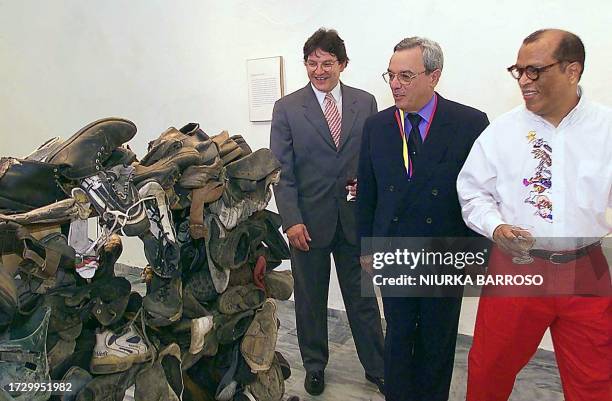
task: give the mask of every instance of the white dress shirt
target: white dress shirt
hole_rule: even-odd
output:
[[[341,86],[339,81],[338,84],[330,91],[334,98],[340,116],[342,116],[342,99]],[[325,112],[325,108],[324,101],[326,94],[326,92],[319,91],[315,86],[311,84],[311,86],[317,98],[319,104],[323,112]]]
[[[557,128],[522,105],[499,117],[489,125],[476,141],[458,177],[457,186],[463,217],[470,228],[490,238],[498,224],[512,224],[527,228],[537,239],[535,248],[553,250],[572,250],[592,243],[612,232],[612,222],[606,220],[606,208],[612,208],[612,109],[589,101],[581,95],[579,102],[561,122]]]

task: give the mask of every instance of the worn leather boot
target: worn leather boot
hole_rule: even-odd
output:
[[[67,140],[47,159],[49,163],[58,165],[60,174],[71,180],[76,180],[96,174],[103,169],[103,165],[111,155],[114,149],[131,140],[136,133],[137,129],[134,123],[125,119],[111,117],[95,121],[84,127]]]
[[[13,158],[0,158],[0,213],[12,214],[26,212],[67,198],[66,194],[57,182],[56,178],[57,172],[56,166],[46,163],[30,160],[24,160]]]

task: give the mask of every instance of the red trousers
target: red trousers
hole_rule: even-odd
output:
[[[612,401],[612,297],[565,296],[543,297],[510,297],[488,296],[484,293],[479,302],[473,344],[469,354],[468,367],[467,401],[507,401],[512,391],[516,376],[534,354],[547,328],[550,328],[556,357],[566,401]],[[490,269],[494,271],[496,264],[508,266],[510,258],[497,249],[493,249],[489,263]],[[591,259],[588,255],[574,262],[575,269],[588,268],[593,258],[601,262],[601,249],[597,249]],[[603,283],[609,283],[610,277],[607,271],[601,279]],[[550,263],[537,258],[535,264],[546,265]]]

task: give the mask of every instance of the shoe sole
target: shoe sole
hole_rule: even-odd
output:
[[[130,360],[124,360],[127,358],[116,357],[118,356],[108,356],[103,358],[104,362],[98,361],[94,363],[93,359],[90,365],[90,369],[91,373],[98,374],[110,374],[122,372],[126,371],[132,367],[136,363],[143,363],[148,361],[152,359],[152,354],[150,352],[140,357],[138,356]]]

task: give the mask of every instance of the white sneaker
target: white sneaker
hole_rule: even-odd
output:
[[[194,355],[199,353],[203,349],[205,336],[213,327],[213,316],[204,316],[199,318],[191,320],[191,341],[190,345],[189,352]]]
[[[104,331],[96,334],[96,342],[90,366],[92,374],[108,374],[126,371],[135,363],[140,363],[145,362],[151,359],[152,355],[151,351],[139,333],[130,325],[127,331],[120,335],[118,335],[109,330]]]

